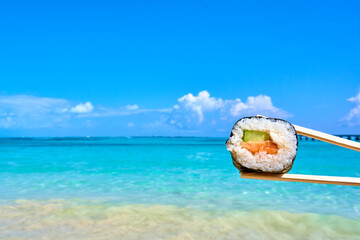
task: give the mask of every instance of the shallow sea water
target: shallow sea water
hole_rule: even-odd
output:
[[[225,138],[56,138],[40,139],[21,138],[17,139],[0,139],[0,239],[360,239],[360,188],[356,187],[241,179],[237,170],[232,164],[231,158],[225,146]],[[291,173],[360,177],[360,153],[317,141],[300,141],[297,157]]]

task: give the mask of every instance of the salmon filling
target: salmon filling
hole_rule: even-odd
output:
[[[268,140],[269,141],[259,142],[243,142],[241,145],[241,146],[249,151],[253,154],[260,152],[265,152],[268,154],[275,154],[277,153],[279,149],[277,145],[273,142]]]

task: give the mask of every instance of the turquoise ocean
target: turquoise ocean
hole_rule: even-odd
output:
[[[4,138],[0,139],[0,239],[360,239],[360,187],[241,179],[239,172],[232,164],[231,157],[225,146],[226,138],[164,138],[160,137],[110,138]],[[298,151],[291,173],[360,177],[360,153],[322,142],[300,140]]]

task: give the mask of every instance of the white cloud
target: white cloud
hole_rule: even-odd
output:
[[[351,109],[349,113],[343,120],[345,120],[349,125],[350,126],[360,125],[360,92],[354,97],[350,97],[352,98],[347,99],[348,101],[354,103],[355,105],[355,107]]]
[[[128,105],[121,107],[116,108],[102,107],[100,106],[96,108],[96,111],[91,112],[91,113],[79,115],[78,117],[106,117],[123,116],[134,115],[148,113],[168,113],[172,111],[172,108],[164,109],[142,109],[136,104],[132,105]]]
[[[285,112],[278,108],[273,105],[270,97],[265,95],[260,95],[256,96],[250,96],[248,97],[246,102],[244,104],[240,99],[236,99],[234,102],[229,101],[231,105],[230,112],[232,116],[240,116],[247,113],[260,114],[261,112],[280,113],[283,117],[288,115]]]
[[[211,96],[208,91],[202,91],[195,95],[189,93],[177,99],[178,101],[170,105],[173,107],[161,109],[141,109],[138,104],[127,105],[115,108],[111,107],[99,106],[94,107],[91,102],[87,102],[76,105],[65,99],[46,98],[22,95],[14,96],[0,96],[0,128],[24,129],[27,128],[49,128],[53,127],[70,128],[78,128],[92,126],[98,126],[108,122],[115,125],[113,127],[135,127],[134,119],[141,118],[142,121],[140,125],[135,125],[140,128],[145,126],[148,131],[156,134],[158,132],[189,135],[190,134],[196,134],[203,130],[205,136],[208,131],[214,132],[220,129],[226,129],[242,116],[259,114],[271,117],[286,117],[290,115],[274,105],[270,97],[265,95],[251,96],[247,97],[246,102],[239,99],[224,99]],[[351,119],[360,111],[358,107],[349,114],[348,118]],[[359,104],[360,95],[348,100]],[[120,123],[110,118],[123,118]],[[84,124],[89,118],[93,118],[89,124]],[[95,118],[108,118],[109,120]]]
[[[14,123],[12,118],[8,116],[6,117],[0,118],[0,128],[10,128]]]
[[[69,117],[68,115],[64,114],[64,109],[66,109],[71,105],[68,101],[63,99],[49,98],[37,97],[25,95],[16,95],[14,96],[0,96],[0,128],[7,128],[14,127],[27,128],[50,127],[54,125],[58,125],[62,123],[61,122]]]
[[[64,106],[68,106],[69,102],[63,99],[49,98],[41,97],[37,97],[25,95],[16,95],[14,96],[0,96],[0,107],[3,109],[11,109],[15,111],[24,113],[27,112],[44,112],[52,111],[61,112]]]
[[[178,104],[174,105],[172,113],[168,121],[169,124],[181,128],[199,128],[199,124],[203,124],[216,125],[211,121],[206,121],[205,117],[206,113],[212,119],[218,119],[224,121],[234,121],[234,119],[242,116],[259,114],[267,116],[272,116],[285,118],[291,116],[288,113],[274,106],[270,97],[265,95],[249,96],[245,103],[238,98],[233,100],[229,99],[222,100],[221,98],[211,97],[209,92],[205,91],[200,91],[196,97],[191,92],[178,99]]]
[[[182,105],[187,109],[189,109],[197,114],[200,122],[204,120],[203,112],[216,110],[222,107],[224,102],[221,98],[215,99],[217,98],[211,97],[210,98],[210,94],[206,91],[203,91],[199,92],[198,96],[194,96],[194,95],[190,93],[178,99],[179,105],[181,105]],[[174,109],[179,109],[178,105],[174,105]]]
[[[63,127],[67,125],[67,121],[73,117],[73,113],[90,113],[94,108],[90,102],[82,103],[79,104],[74,107],[71,107],[71,103],[65,99],[38,97],[26,95],[15,95],[13,96],[0,96],[0,128],[22,128],[29,129],[38,128]]]
[[[84,104],[81,103],[70,109],[70,112],[75,113],[88,113],[92,112],[94,108],[92,104],[90,103],[92,102],[87,102]]]
[[[128,105],[127,104],[126,109],[130,111],[134,110],[138,110],[139,108],[140,107],[136,104],[132,105]]]

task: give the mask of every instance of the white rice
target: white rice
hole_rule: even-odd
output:
[[[234,126],[232,130],[232,135],[226,143],[227,149],[231,152],[233,159],[243,166],[250,169],[259,170],[266,172],[280,172],[285,169],[290,168],[296,155],[297,147],[297,140],[294,128],[288,122],[263,118],[244,118],[238,121]],[[268,154],[265,152],[261,152],[253,154],[245,148],[241,147],[244,130],[255,130],[269,133],[271,140],[280,148],[276,154]]]

